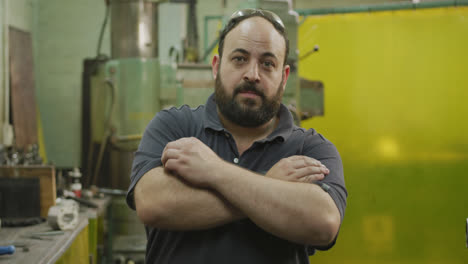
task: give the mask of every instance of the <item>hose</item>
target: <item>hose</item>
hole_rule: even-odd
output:
[[[105,18],[104,19],[103,23],[101,27],[98,44],[97,49],[97,53],[96,57],[98,58],[102,55],[100,53],[102,42],[103,37],[106,25],[108,20],[109,14],[109,9],[110,11],[109,4],[106,4]]]
[[[112,123],[111,123],[115,105],[115,87],[112,81],[108,79],[104,81],[110,89],[111,93],[111,103],[110,108],[106,122],[105,128],[105,133],[104,133],[99,152],[96,166],[93,174],[90,180],[90,181],[92,185],[96,185],[97,176],[101,168],[101,166],[103,158],[107,143],[112,132]]]

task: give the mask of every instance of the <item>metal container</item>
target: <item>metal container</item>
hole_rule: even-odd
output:
[[[154,116],[156,112],[160,110],[159,91],[159,86],[160,82],[159,75],[159,60],[155,58],[153,59],[127,58],[128,59],[111,60],[106,65],[106,69],[107,79],[113,83],[114,87],[115,105],[111,122],[113,127],[115,136],[122,138],[135,135],[141,135],[148,124]]]
[[[153,1],[135,0],[111,0],[111,54],[113,59],[135,57],[150,58],[154,58],[158,56],[158,3]]]

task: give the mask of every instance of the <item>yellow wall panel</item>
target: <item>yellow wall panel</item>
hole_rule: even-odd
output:
[[[313,127],[335,143],[340,151],[345,165],[345,176],[350,194],[349,204],[339,240],[335,248],[328,252],[318,253],[312,260],[330,263],[468,263],[468,250],[465,244],[465,226],[468,215],[468,77],[468,7],[450,7],[442,8],[312,16],[306,18],[299,29],[299,50],[304,53],[318,43],[320,51],[299,62],[299,75],[304,78],[323,81],[325,88],[325,115],[304,121],[301,125],[307,128]]]

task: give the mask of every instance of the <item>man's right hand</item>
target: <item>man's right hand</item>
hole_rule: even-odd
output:
[[[297,155],[282,159],[277,163],[267,172],[265,176],[268,177],[287,181],[312,183],[321,180],[323,180],[325,176],[329,174],[329,170],[319,161],[309,157]]]

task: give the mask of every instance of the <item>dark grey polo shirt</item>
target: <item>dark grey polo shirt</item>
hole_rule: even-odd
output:
[[[335,202],[343,219],[346,205],[347,192],[345,186],[341,159],[334,145],[313,129],[306,130],[294,125],[292,116],[285,106],[281,104],[279,124],[274,132],[264,139],[256,142],[240,156],[233,138],[228,130],[223,128],[217,114],[216,103],[212,94],[204,106],[192,109],[187,106],[159,111],[146,129],[134,159],[129,190],[127,196],[127,204],[135,210],[133,195],[134,186],[143,175],[151,169],[162,165],[161,160],[162,152],[167,143],[185,137],[196,137],[204,143],[225,160],[255,172],[264,174],[276,163],[282,159],[294,155],[305,155],[319,160],[330,170],[330,174],[323,180],[322,184]],[[244,219],[211,229],[192,231],[179,231],[165,230],[147,227],[148,240],[146,258],[147,263],[182,264],[204,264],[217,263],[235,264],[309,263],[308,255],[313,254],[316,248],[312,245],[299,245],[269,234],[248,219]],[[303,206],[314,206],[313,201],[304,201]],[[333,244],[323,249],[329,249]]]

